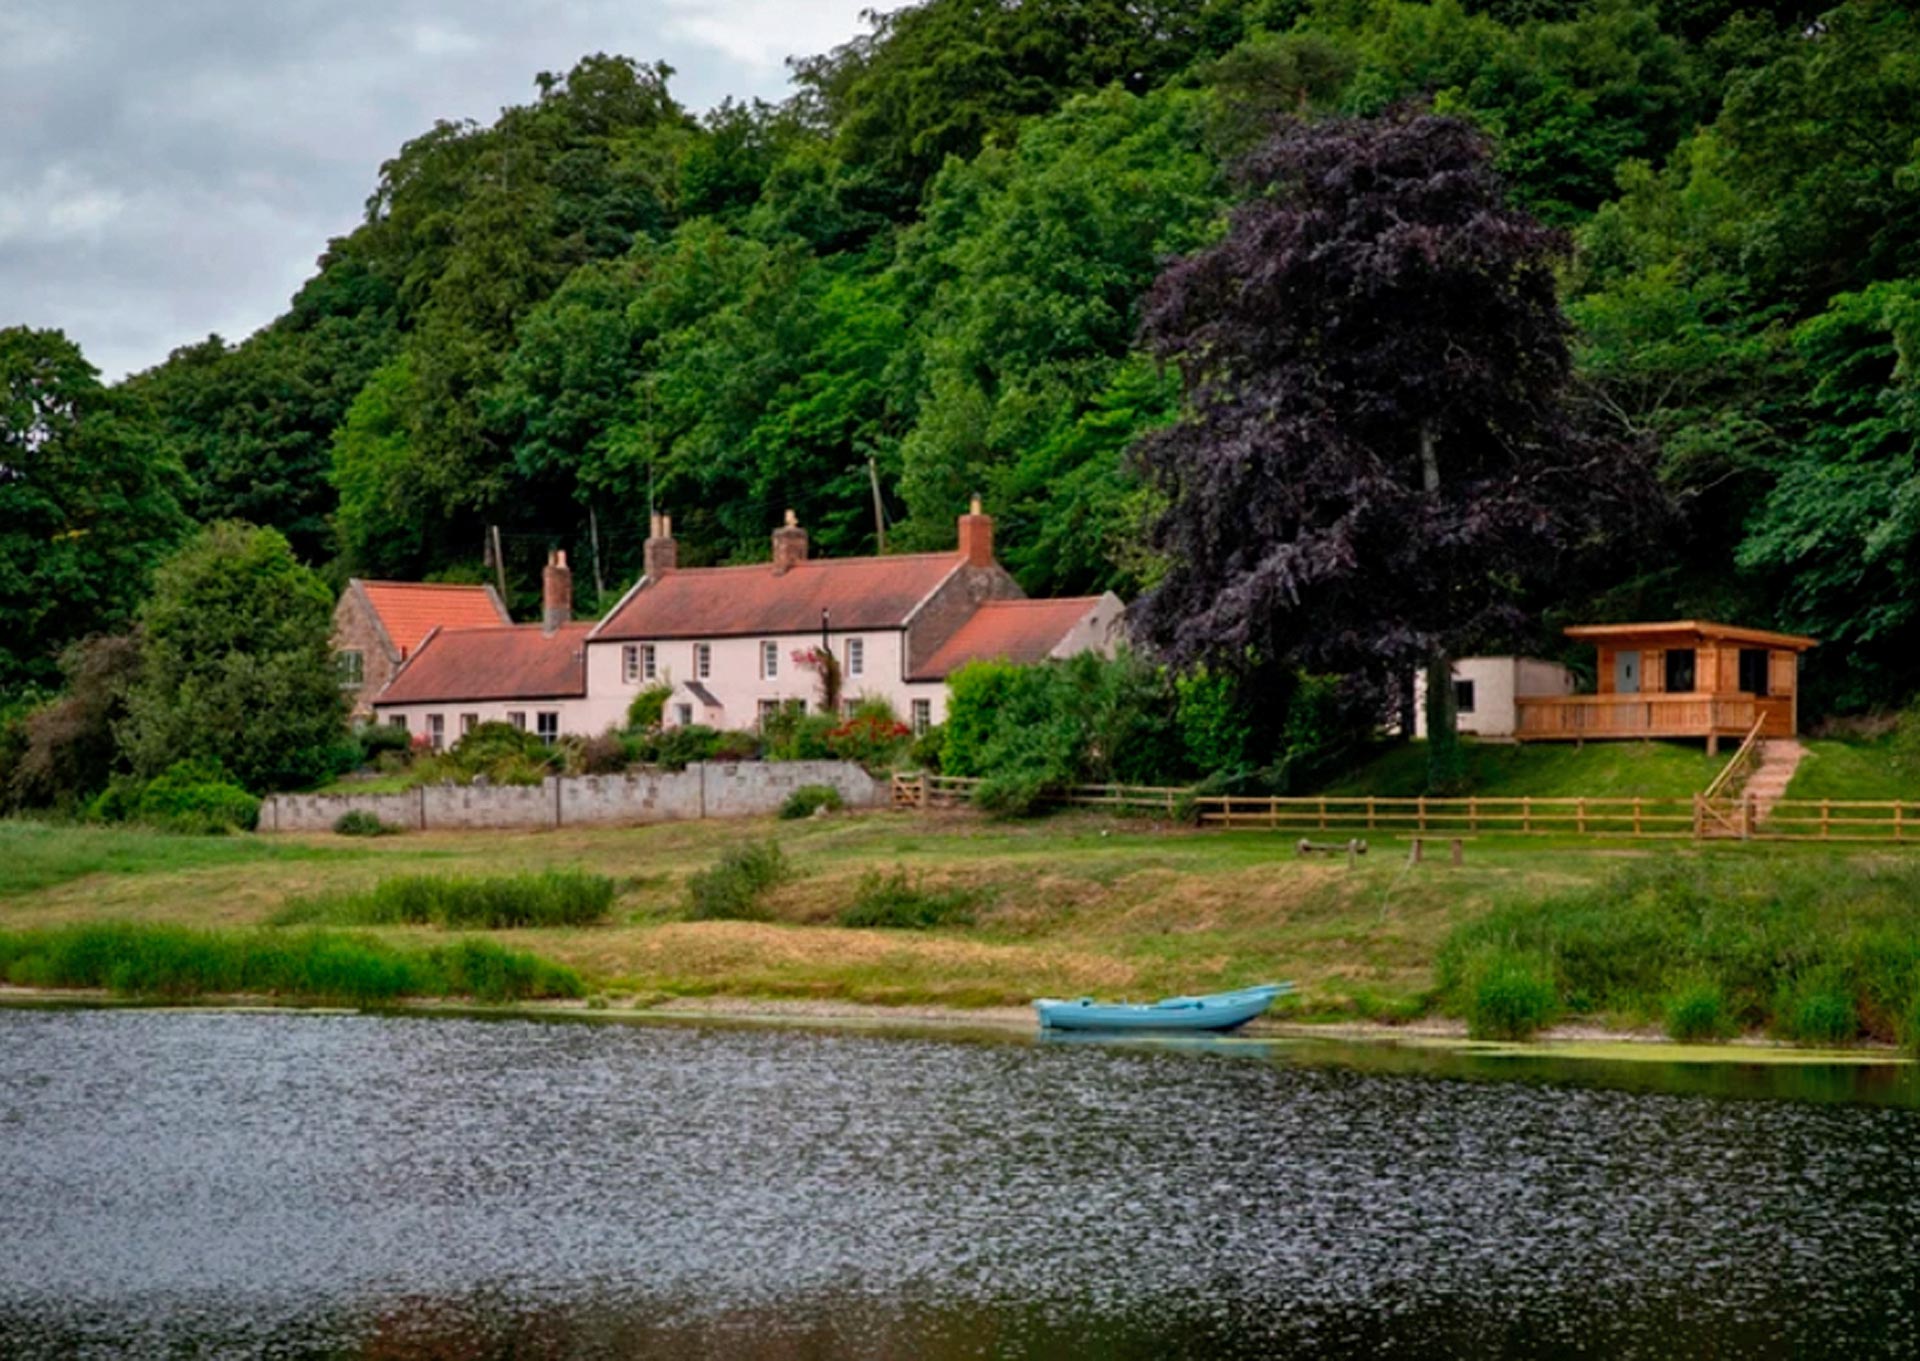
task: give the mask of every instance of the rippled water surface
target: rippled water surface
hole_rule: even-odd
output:
[[[1920,1344],[1920,1110],[1886,1106],[1746,1100],[1357,1072],[1224,1056],[773,1031],[257,1014],[0,1012],[0,1356],[249,1355],[280,1357],[658,1357],[1916,1355]]]

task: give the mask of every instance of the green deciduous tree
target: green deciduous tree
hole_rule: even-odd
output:
[[[156,570],[152,592],[139,610],[142,672],[128,700],[129,716],[121,731],[122,746],[136,774],[150,778],[183,760],[210,760],[252,791],[296,788],[323,778],[335,770],[345,738],[346,707],[333,668],[329,643],[333,597],[317,576],[300,564],[279,532],[225,521],[202,530]]]
[[[32,682],[51,683],[57,674],[56,657],[70,641],[123,624],[144,590],[152,562],[185,528],[178,504],[179,472],[133,416],[127,396],[104,387],[78,347],[58,331],[0,328],[0,695]]]

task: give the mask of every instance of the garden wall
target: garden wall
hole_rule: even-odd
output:
[[[832,761],[696,763],[682,771],[646,770],[614,775],[548,777],[540,786],[428,785],[394,794],[281,794],[265,799],[258,827],[261,832],[326,832],[347,811],[365,811],[392,825],[418,830],[443,830],[637,824],[714,817],[743,817],[774,813],[793,791],[804,785],[831,785],[850,807],[883,806],[888,800],[888,788],[855,763]]]

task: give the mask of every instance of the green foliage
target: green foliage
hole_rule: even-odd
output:
[[[250,831],[256,827],[261,800],[227,779],[218,765],[204,759],[178,762],[144,785],[133,807],[132,817],[144,823],[169,830],[200,832]]]
[[[930,889],[903,869],[888,875],[874,870],[863,875],[853,900],[838,916],[839,924],[845,927],[920,930],[973,924],[979,894],[964,888]]]
[[[1627,869],[1597,887],[1502,907],[1452,932],[1439,955],[1440,994],[1461,1006],[1471,991],[1479,961],[1501,951],[1551,963],[1556,989],[1571,1011],[1647,1019],[1668,1016],[1676,978],[1692,989],[1713,989],[1723,1001],[1725,1023],[1736,1029],[1773,1028],[1794,1038],[1832,1043],[1862,1035],[1896,1040],[1920,985],[1920,866],[1842,862],[1796,863],[1679,858]]]
[[[375,837],[398,834],[403,830],[400,826],[386,823],[375,814],[365,810],[349,810],[335,820],[332,829],[338,835],[360,837]]]
[[[423,949],[394,946],[369,936],[323,932],[215,932],[168,926],[105,923],[0,933],[0,976],[13,985],[52,988],[103,988],[118,995],[179,1000],[215,995],[257,994],[297,1001],[369,1004],[415,997],[464,995],[495,1002],[582,995],[584,988],[575,972],[522,952],[472,940]]]
[[[794,878],[794,872],[777,842],[744,843],[728,848],[715,865],[690,877],[687,883],[687,911],[693,920],[756,920],[764,916],[761,900],[766,892]]]
[[[761,723],[765,757],[770,760],[824,760],[834,755],[830,742],[831,735],[841,725],[832,713],[807,713],[800,701],[789,701]]]
[[[315,574],[297,562],[282,534],[236,523],[221,523],[203,530],[161,566],[139,614],[143,653],[139,680],[130,691],[121,742],[133,770],[148,777],[183,759],[212,760],[248,789],[271,790],[314,784],[336,772],[337,755],[346,735],[344,702],[334,676],[330,640],[332,595]]]
[[[672,684],[660,683],[643,688],[637,693],[629,705],[627,713],[627,728],[634,732],[646,732],[660,728],[666,704],[673,691]]]
[[[1477,1039],[1525,1040],[1550,1023],[1558,1010],[1558,997],[1549,971],[1536,959],[1502,951],[1477,961],[1468,976],[1464,1007],[1470,1037]]]
[[[605,921],[617,889],[608,876],[578,871],[549,871],[537,874],[484,877],[409,875],[382,879],[370,892],[290,900],[276,918],[276,924],[324,923],[345,925],[430,924],[448,928],[508,929],[583,926]]]
[[[1693,980],[1681,984],[1668,997],[1664,1011],[1665,1030],[1671,1038],[1680,1042],[1697,1042],[1723,1039],[1733,1032],[1733,1024],[1725,994],[1719,985],[1711,980]]]
[[[52,683],[61,650],[90,634],[124,627],[145,591],[152,565],[185,527],[177,499],[181,484],[179,468],[140,425],[138,404],[101,384],[96,371],[62,332],[0,327],[0,524],[0,696],[32,683]]]
[[[537,735],[502,721],[478,724],[441,755],[415,763],[418,783],[448,779],[465,784],[483,776],[489,783],[501,785],[536,785],[558,770],[566,757],[561,749],[546,745]]]
[[[838,790],[831,785],[813,784],[799,787],[784,800],[779,810],[779,817],[786,820],[795,820],[810,817],[822,811],[833,813],[843,811],[845,804]]]
[[[656,758],[663,767],[671,771],[683,770],[690,764],[713,759],[717,752],[722,734],[704,725],[695,724],[674,727],[661,733],[657,745]]]
[[[7,727],[17,748],[0,766],[0,808],[53,808],[71,812],[80,808],[124,769],[114,731],[126,718],[127,697],[139,675],[140,648],[132,636],[97,636],[73,645],[62,654],[60,665],[67,687],[58,698],[26,707]]]
[[[1176,677],[1174,683],[1180,739],[1189,767],[1208,774],[1236,772],[1249,764],[1252,732],[1231,677],[1201,668]]]
[[[912,742],[912,730],[897,719],[890,706],[882,699],[862,700],[847,719],[832,728],[826,735],[827,751],[833,758],[857,763],[876,774],[889,769],[902,759]]]
[[[930,725],[925,731],[913,738],[907,752],[905,764],[911,768],[934,773],[943,773],[942,762],[946,738],[945,725]]]

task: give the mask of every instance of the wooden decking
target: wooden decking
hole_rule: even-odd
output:
[[[1517,698],[1516,738],[1523,741],[1703,738],[1742,737],[1759,725],[1761,736],[1790,737],[1794,729],[1793,701],[1789,698],[1721,695],[1643,693]]]

